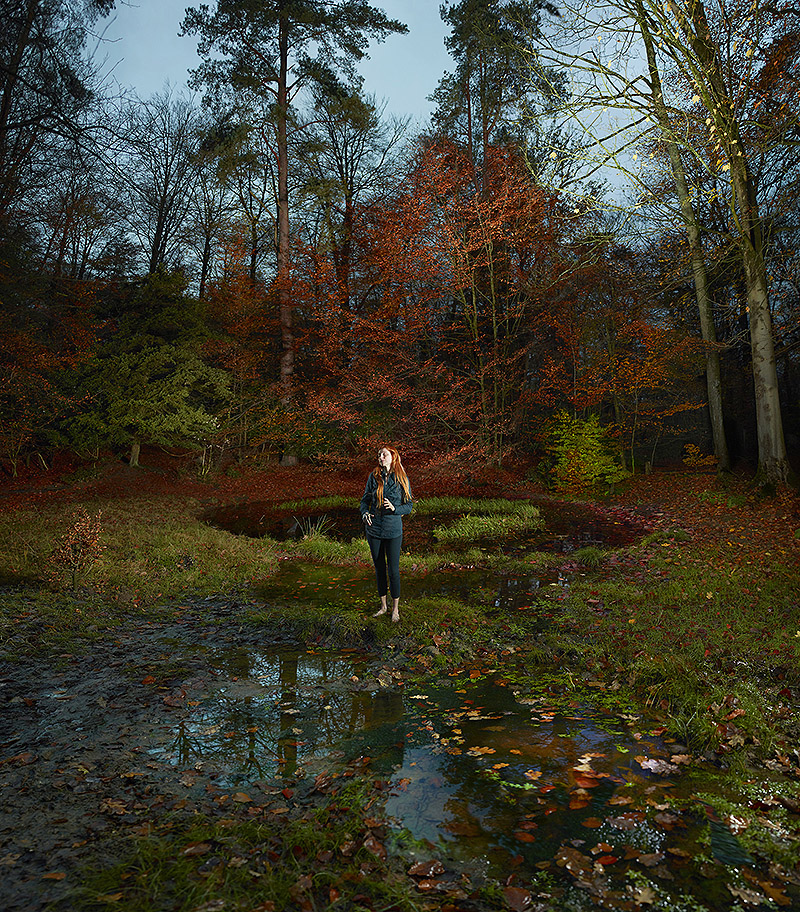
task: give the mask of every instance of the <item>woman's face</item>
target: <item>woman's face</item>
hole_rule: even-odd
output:
[[[384,447],[378,451],[378,465],[382,468],[389,470],[391,469],[392,461],[392,456],[390,451]]]

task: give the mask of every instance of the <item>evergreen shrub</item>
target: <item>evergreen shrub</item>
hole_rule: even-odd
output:
[[[553,488],[562,493],[580,493],[599,486],[610,487],[628,477],[628,473],[615,453],[606,429],[600,425],[597,416],[593,415],[586,419],[576,418],[563,410],[557,415],[549,429],[545,448],[547,456],[546,465],[546,478]]]

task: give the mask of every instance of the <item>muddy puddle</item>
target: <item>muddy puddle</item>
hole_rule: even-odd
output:
[[[458,513],[414,513],[404,521],[404,550],[413,553],[428,549],[449,550],[476,546],[511,554],[533,550],[568,553],[583,547],[619,547],[634,541],[644,533],[643,527],[635,522],[595,508],[588,504],[569,503],[543,498],[529,501],[540,510],[543,522],[541,528],[516,533],[505,540],[472,540],[467,544],[437,541],[435,527],[448,526],[462,515]],[[203,518],[205,522],[233,533],[256,537],[267,536],[279,541],[300,539],[311,530],[318,529],[330,538],[347,542],[365,535],[355,500],[353,506],[326,509],[286,510],[276,509],[272,503],[260,502],[225,506],[208,512]],[[476,501],[475,515],[481,515],[480,501]]]
[[[372,665],[357,653],[209,648],[206,658],[214,676],[201,692],[191,693],[181,717],[152,737],[149,756],[182,769],[213,770],[218,788],[248,790],[255,783],[276,778],[290,784],[338,775],[357,760],[369,775],[386,781],[383,811],[392,824],[388,844],[403,856],[467,873],[473,883],[489,878],[503,880],[511,872],[525,882],[546,872],[578,889],[563,908],[585,908],[586,893],[604,897],[609,908],[658,894],[664,903],[690,896],[712,909],[731,907],[725,880],[754,863],[712,804],[716,770],[666,738],[658,719],[627,709],[602,684],[546,668],[532,674],[509,657],[502,668],[471,668],[408,687],[401,673]],[[702,781],[708,792],[701,801],[693,797]]]
[[[567,577],[557,571],[537,571],[537,575],[493,575],[483,570],[440,569],[435,573],[417,577],[409,572],[403,579],[403,601],[419,597],[450,596],[466,603],[488,606],[490,617],[493,609],[499,614],[527,608],[545,591],[557,592],[568,584]],[[368,567],[338,567],[333,569],[309,563],[292,561],[284,563],[268,580],[257,587],[259,597],[275,605],[298,604],[332,607],[360,605],[366,611],[377,607],[374,572]]]

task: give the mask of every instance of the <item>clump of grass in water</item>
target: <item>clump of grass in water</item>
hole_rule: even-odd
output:
[[[325,513],[317,517],[304,517],[300,519],[293,517],[301,531],[303,538],[324,537],[329,533],[335,524]]]
[[[304,510],[333,509],[350,506],[355,509],[357,506],[357,502],[355,498],[341,495],[328,495],[316,498],[308,498],[280,503],[276,509],[280,510],[300,512]]]
[[[688,801],[675,801],[693,810],[699,801],[710,806],[722,817],[742,821],[736,837],[742,851],[756,857],[779,863],[792,871],[800,860],[800,845],[795,834],[794,815],[784,808],[775,807],[776,794],[792,803],[795,799],[794,789],[790,783],[772,779],[767,789],[757,781],[743,777],[737,782],[735,794],[699,791]],[[772,804],[769,811],[770,828],[763,825],[759,805],[766,799]]]
[[[353,539],[350,543],[337,541],[329,538],[323,534],[307,536],[292,544],[290,549],[294,554],[321,563],[336,565],[342,563],[361,563],[370,560],[369,546],[366,539]]]
[[[438,541],[473,540],[483,538],[504,538],[518,532],[528,531],[543,526],[539,510],[530,504],[522,504],[512,512],[471,513],[460,517],[450,524],[436,526],[432,532]]]
[[[443,513],[496,514],[506,514],[523,513],[534,508],[525,500],[511,500],[500,498],[482,499],[454,496],[438,496],[415,500],[414,505],[414,511],[420,514]]]
[[[602,550],[593,546],[587,546],[574,552],[573,556],[574,560],[585,567],[593,569],[599,567],[603,562],[605,556]]]

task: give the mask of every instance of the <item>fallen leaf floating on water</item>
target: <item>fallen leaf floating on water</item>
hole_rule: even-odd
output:
[[[683,849],[676,847],[668,847],[666,851],[675,858],[683,860],[690,860],[693,856],[691,853]]]
[[[614,851],[613,846],[607,843],[599,843],[593,847],[590,851],[592,855],[597,855],[603,853],[607,854]]]
[[[784,907],[791,906],[792,902],[785,894],[784,888],[759,880],[759,885],[776,904]]]
[[[675,814],[666,812],[661,812],[655,815],[654,819],[660,826],[669,831],[673,829],[677,825],[685,825],[679,816]]]
[[[446,830],[454,835],[466,837],[477,837],[481,831],[479,826],[474,822],[464,819],[456,819],[447,821],[442,824],[442,828]]]
[[[729,891],[735,898],[739,899],[748,904],[755,906],[759,906],[765,901],[766,897],[762,894],[755,891],[736,887],[728,883],[727,887]]]
[[[524,912],[531,906],[532,900],[532,895],[528,890],[517,887],[509,886],[504,888],[503,893],[504,898],[509,908],[515,912]]]
[[[592,861],[581,853],[576,849],[566,846],[561,846],[558,851],[555,857],[556,864],[560,867],[564,867],[567,871],[579,880],[590,881],[594,876],[594,870]]]
[[[608,818],[607,821],[610,825],[618,829],[629,830],[634,828],[645,819],[645,815],[640,812],[628,812],[616,818]]]
[[[629,886],[628,888],[631,894],[633,901],[640,905],[651,905],[656,903],[658,897],[654,890],[648,884],[640,887]]]
[[[575,777],[575,782],[578,787],[584,789],[593,788],[597,787],[600,783],[599,777],[590,777],[585,774],[581,774]]]
[[[364,840],[363,847],[378,858],[384,861],[387,857],[387,850],[383,844],[370,833]]]
[[[678,766],[663,760],[651,758],[642,756],[638,756],[634,758],[643,769],[660,774],[668,775],[679,772]]]
[[[430,860],[432,861],[420,862],[412,866],[407,873],[411,876],[417,877],[430,878],[436,875],[445,873],[445,869],[442,863],[437,860]]]

